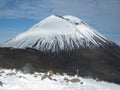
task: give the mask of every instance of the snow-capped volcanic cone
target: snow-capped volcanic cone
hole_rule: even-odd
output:
[[[107,39],[98,33],[92,28],[89,26],[84,22],[78,18],[73,16],[69,16],[69,15],[61,17],[62,16],[58,16],[52,15],[33,26],[32,28],[25,32],[20,34],[14,38],[6,42],[2,45],[2,47],[6,47],[23,48],[31,48],[36,49],[42,51],[52,51],[67,50],[71,50],[82,47],[97,47],[102,46],[111,42],[107,40]]]
[[[2,44],[2,45],[0,49],[0,66],[6,68],[15,68],[19,69],[27,63],[28,63],[32,64],[36,71],[46,71],[50,69],[51,69],[55,72],[65,72],[71,74],[79,74],[80,76],[87,77],[97,78],[97,79],[115,82],[120,84],[120,48],[118,45],[111,41],[107,39],[96,31],[83,21],[73,16],[62,16],[64,17],[52,15],[43,20],[32,27],[32,28],[25,32],[20,34],[14,38]],[[13,48],[8,48],[11,47]]]

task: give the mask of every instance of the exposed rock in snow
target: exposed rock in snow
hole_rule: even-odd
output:
[[[5,70],[4,69],[5,73],[2,73],[0,77],[0,80],[4,83],[2,87],[0,85],[0,90],[120,90],[120,85],[119,85],[112,83],[105,82],[101,81],[103,82],[98,82],[92,79],[87,79],[75,76],[67,76],[69,75],[64,76],[60,75],[55,75],[55,74],[51,77],[57,80],[55,81],[56,80],[52,80],[45,78],[47,79],[41,80],[41,77],[42,79],[41,75],[37,76],[39,77],[34,77],[34,74],[33,75],[31,74],[24,74],[20,72],[16,73],[17,74],[12,76],[8,76],[5,74],[14,73],[15,73],[15,70]],[[81,80],[81,82],[71,83],[73,82],[66,82],[64,79],[64,77],[68,77],[66,78],[73,80],[71,79],[77,78]],[[38,73],[36,72],[35,74],[42,74],[42,75],[45,73]],[[23,77],[25,78],[20,78],[19,76]]]
[[[21,71],[25,74],[30,73],[31,74],[35,73],[35,69],[33,67],[30,63],[28,63],[22,67]]]
[[[0,86],[3,86],[3,84],[0,80]]]

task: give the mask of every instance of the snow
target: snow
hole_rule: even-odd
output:
[[[73,22],[82,23],[80,22],[83,21],[78,18],[74,16],[70,15],[64,15],[66,16],[62,16],[67,19],[68,19],[72,22],[75,23]]]
[[[50,35],[51,34],[57,34],[55,33],[60,34],[70,34],[75,32],[74,28],[71,23],[69,23],[65,20],[60,18],[53,15],[52,15],[48,17],[42,21],[37,24],[38,25],[32,26],[34,27],[29,30],[30,31],[36,31],[34,33],[38,32],[36,33],[38,33]]]
[[[43,80],[41,80],[41,78],[44,74],[45,73],[40,73],[36,72],[35,74],[24,74],[19,71],[20,72],[16,72],[16,70],[12,70],[4,69],[5,70],[1,70],[0,72],[2,71],[5,71],[2,73],[0,73],[1,76],[0,77],[0,81],[4,82],[3,83],[3,86],[0,86],[0,90],[120,90],[120,85],[112,83],[104,82],[105,81],[98,82],[95,80],[87,78],[86,79],[81,77],[65,75],[61,75],[55,74],[51,77],[57,80],[56,81],[52,80],[51,80],[47,78]],[[64,79],[64,77],[66,77],[70,79],[74,78],[78,78],[82,81],[80,82],[73,83],[71,82],[66,82]],[[13,73],[13,75],[10,75],[10,73]],[[83,84],[80,83],[83,82]],[[37,74],[37,78],[36,76]]]
[[[84,47],[84,46],[83,42],[84,44],[85,42],[88,47],[90,42],[91,42],[96,46],[102,45],[101,44],[100,40],[105,43],[107,41],[108,41],[105,37],[101,35],[88,25],[83,21],[76,17],[68,15],[62,17],[60,16],[51,15],[38,23],[32,27],[32,28],[27,31],[20,34],[14,38],[4,43],[3,43],[2,47],[9,47],[20,48],[24,48],[28,47],[32,48],[33,45],[37,42],[38,42],[35,49],[38,49],[42,47],[47,43],[49,43],[48,47],[45,49],[49,49],[48,50],[53,46],[50,46],[55,44],[55,37],[57,37],[59,44],[60,49],[64,49],[64,41],[62,36],[64,36],[70,46],[70,41],[69,43],[70,37],[75,42],[76,39],[80,41],[79,44],[80,44],[79,46],[77,42],[78,48],[80,45]],[[98,41],[95,41],[97,40],[93,38],[96,37],[97,37]],[[42,41],[42,43],[40,46],[40,42]]]

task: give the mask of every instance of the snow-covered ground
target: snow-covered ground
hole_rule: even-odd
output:
[[[16,74],[16,70],[3,70],[1,71],[0,72],[0,80],[3,84],[4,85],[0,86],[0,90],[120,90],[120,85],[118,85],[113,83],[103,82],[105,81],[98,82],[95,80],[91,79],[87,79],[75,76],[61,75],[58,74],[51,76],[53,79],[54,80],[51,80],[47,78],[43,80],[41,80],[41,79],[44,74],[45,73],[40,73],[30,74],[32,75],[28,74],[24,74],[20,72],[17,72]],[[75,78],[80,79],[80,82],[68,82],[64,80],[66,78],[72,79]]]

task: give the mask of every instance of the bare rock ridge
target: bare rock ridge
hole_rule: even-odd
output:
[[[53,15],[46,18],[40,22],[35,25],[27,31],[22,33],[11,39],[2,44],[0,48],[0,67],[7,68],[14,68],[19,69],[28,63],[29,63],[33,66],[36,71],[43,71],[45,72],[49,70],[54,70],[52,71],[62,73],[65,72],[74,75],[74,74],[78,74],[83,77],[89,77],[96,78],[96,77],[102,80],[118,83],[120,84],[120,46],[109,40],[99,33],[94,29],[88,25],[88,24],[76,17],[67,15],[68,16],[57,16]]]

